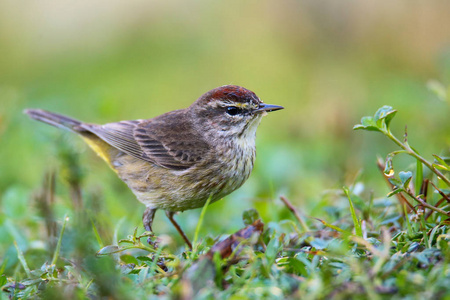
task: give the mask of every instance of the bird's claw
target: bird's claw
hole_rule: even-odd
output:
[[[141,235],[140,234],[139,239],[145,237],[147,237],[147,243],[154,248],[158,248],[158,243],[156,235],[151,231],[146,231]]]

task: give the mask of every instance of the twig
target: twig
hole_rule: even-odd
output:
[[[305,221],[299,212],[286,197],[282,196],[280,196],[280,199],[286,206],[294,215],[296,219],[297,219],[304,230],[305,231],[310,231],[310,230]]]
[[[383,133],[387,136],[395,143],[400,147],[405,150],[408,154],[414,157],[421,162],[426,166],[449,186],[450,186],[450,179],[449,179],[432,164],[425,159],[413,150],[411,148],[407,143],[406,145],[400,141],[389,131]]]
[[[447,195],[441,190],[432,182],[430,182],[431,184],[446,201],[450,203],[450,199],[448,195]]]
[[[442,214],[448,217],[450,214],[450,212],[447,212],[437,207],[433,206],[429,204],[419,197],[416,197],[411,191],[407,190],[404,191],[410,196],[410,197],[414,199],[418,202],[423,206],[428,208],[432,210]]]
[[[435,207],[439,207],[446,199],[442,198],[435,204]],[[429,210],[427,214],[425,216],[425,220],[426,220],[430,217],[433,212],[432,210]]]

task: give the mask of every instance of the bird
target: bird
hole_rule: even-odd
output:
[[[255,146],[256,132],[263,116],[270,112],[285,108],[278,105],[265,104],[255,93],[243,87],[234,85],[226,85],[210,90],[202,95],[187,108],[171,111],[152,118],[115,122],[102,125],[82,122],[67,116],[40,109],[27,109],[23,111],[31,118],[59,128],[67,129],[77,134],[110,166],[132,191],[138,200],[146,206],[142,219],[145,230],[153,234],[152,225],[156,211],[160,209],[165,211],[167,216],[191,250],[192,244],[174,218],[175,213],[204,206],[208,199],[212,203],[219,200],[239,188],[249,177],[254,165],[256,152]]]

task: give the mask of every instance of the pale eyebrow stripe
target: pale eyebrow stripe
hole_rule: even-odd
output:
[[[251,106],[247,103],[238,103],[230,101],[216,100],[218,101],[213,102],[209,102],[208,105],[215,107],[224,107],[230,105],[232,105],[241,108],[247,108]]]

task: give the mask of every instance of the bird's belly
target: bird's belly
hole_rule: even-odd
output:
[[[232,163],[222,157],[211,163],[206,162],[198,164],[188,170],[178,171],[160,167],[150,163],[122,153],[112,161],[112,166],[122,180],[126,183],[136,196],[138,200],[148,207],[173,211],[182,211],[202,207],[210,196],[212,203],[229,194],[241,186],[248,178],[253,167],[254,155],[250,155],[246,157],[240,156],[234,159]]]

